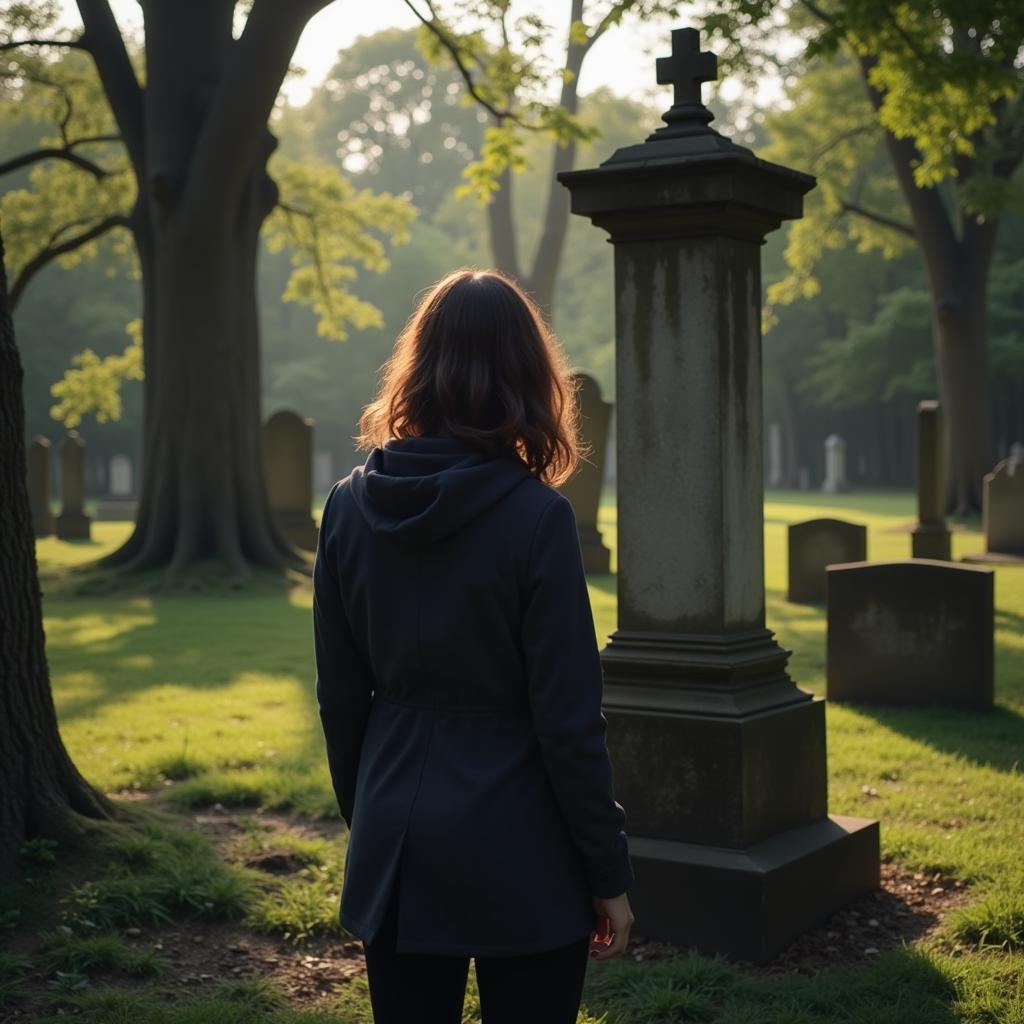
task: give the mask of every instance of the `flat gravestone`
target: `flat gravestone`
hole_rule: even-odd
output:
[[[51,445],[46,437],[39,435],[32,441],[27,453],[27,480],[30,503],[33,531],[36,538],[50,535],[54,529],[54,520],[50,503],[51,479]]]
[[[993,472],[985,476],[983,487],[983,517],[987,553],[1024,557],[1024,458],[1011,457],[998,463]]]
[[[578,373],[572,375],[579,381],[577,397],[580,408],[580,437],[590,451],[583,456],[574,474],[558,488],[572,504],[577,523],[585,571],[589,573],[608,573],[610,569],[610,551],[604,544],[597,522],[607,454],[609,426],[612,404],[603,400],[597,381],[588,374]]]
[[[89,540],[91,535],[91,519],[84,513],[85,469],[85,444],[76,430],[69,430],[60,445],[59,457],[61,499],[61,510],[56,519],[56,535],[63,540]]]
[[[269,501],[275,521],[288,540],[299,547],[315,550],[317,541],[317,529],[311,513],[312,499],[313,420],[302,417],[290,410],[282,410],[272,415],[264,425],[263,436],[264,471]]]
[[[824,604],[826,596],[826,567],[831,564],[864,561],[867,557],[867,526],[829,518],[821,518],[791,525],[788,530],[788,579],[787,600],[791,602]]]
[[[882,563],[859,563],[830,566],[827,571],[827,699],[832,700],[919,707],[935,705],[972,710],[990,710],[994,699],[994,571],[985,568],[921,559]]]

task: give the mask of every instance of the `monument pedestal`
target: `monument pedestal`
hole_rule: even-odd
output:
[[[942,561],[950,561],[952,556],[951,545],[951,533],[944,523],[933,524],[927,523],[919,523],[911,532],[912,557],[916,559],[924,559]]]
[[[758,963],[768,962],[803,932],[823,922],[836,909],[877,886],[880,868],[878,822],[830,815],[816,822],[778,834],[743,849],[718,848],[700,844],[630,835],[630,852],[636,880],[629,893],[638,935]]]
[[[55,518],[55,533],[58,539],[65,540],[89,540],[91,536],[91,518],[79,510],[64,510]]]

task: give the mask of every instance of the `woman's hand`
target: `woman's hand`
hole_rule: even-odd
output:
[[[623,954],[627,947],[630,931],[634,921],[627,894],[622,894],[612,898],[593,897],[593,904],[597,920],[597,930],[591,940],[590,954],[594,959],[605,960]]]

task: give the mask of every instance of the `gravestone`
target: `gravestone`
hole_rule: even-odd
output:
[[[263,432],[263,453],[265,480],[272,513],[278,526],[289,541],[299,547],[315,551],[317,540],[317,528],[312,516],[312,466],[313,420],[301,417],[291,410],[281,410],[270,417],[265,424]]]
[[[830,566],[827,571],[827,698],[831,700],[920,707],[935,705],[974,710],[991,709],[994,697],[994,572],[990,569],[922,559],[882,563],[860,563]]]
[[[134,468],[131,458],[126,454],[120,453],[113,455],[109,461],[108,483],[109,491],[107,497],[96,503],[95,518],[99,521],[134,521],[137,511],[137,502],[134,497]]]
[[[63,540],[88,540],[91,536],[91,519],[84,513],[85,467],[85,444],[76,430],[69,430],[59,446],[59,462],[61,501],[61,510],[56,519],[56,536]]]
[[[559,489],[570,500],[576,517],[585,570],[589,573],[608,573],[610,569],[610,550],[605,546],[597,524],[605,468],[609,427],[612,405],[602,399],[599,384],[591,375],[576,372],[573,376],[578,383],[577,399],[580,407],[580,437],[590,451],[581,459],[576,471]]]
[[[846,442],[836,434],[832,434],[824,441],[825,457],[825,476],[822,489],[826,493],[842,493],[848,490],[846,474]]]
[[[1010,556],[1024,557],[1024,455],[1013,456],[998,463],[992,473],[985,475],[983,483],[983,521],[987,553]]]
[[[800,490],[805,491],[810,490],[810,473],[809,468],[805,466],[801,466],[799,470],[799,481],[798,485]]]
[[[943,426],[940,403],[935,400],[924,400],[919,403],[917,410],[916,453],[916,467],[918,522],[912,532],[912,557],[948,561],[951,557],[951,536],[945,518],[946,496],[943,445]]]
[[[782,486],[784,480],[782,434],[780,423],[774,422],[769,425],[768,444],[768,463],[767,484],[768,488],[778,488]]]
[[[826,565],[867,560],[867,526],[830,518],[821,518],[790,525],[788,529],[788,579],[787,600],[791,602],[814,603],[824,604],[826,596]]]
[[[27,454],[27,481],[30,503],[33,531],[36,537],[49,536],[54,530],[54,519],[51,508],[51,444],[45,436],[38,435],[30,445]]]
[[[672,56],[657,61],[657,81],[674,85],[674,104],[646,142],[621,148],[597,168],[558,174],[571,193],[572,210],[607,231],[614,246],[618,537],[618,626],[601,653],[605,684],[603,708],[618,797],[626,809],[635,882],[629,896],[645,936],[762,963],[852,898],[879,886],[878,822],[828,815],[824,702],[797,688],[785,669],[788,655],[765,626],[760,253],[766,234],[802,214],[802,197],[814,184],[812,177],[763,161],[708,127],[713,114],[700,102],[700,83],[715,79],[715,56],[699,52],[698,32],[682,28],[672,33]]]

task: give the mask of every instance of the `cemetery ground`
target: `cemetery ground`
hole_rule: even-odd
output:
[[[88,854],[71,859],[47,842],[27,844],[25,884],[0,891],[0,1020],[223,1024],[371,1022],[358,941],[340,932],[335,919],[346,842],[329,785],[314,697],[309,587],[265,584],[240,592],[76,595],[67,568],[108,551],[127,534],[128,524],[95,522],[92,543],[38,541],[48,654],[63,737],[77,765],[92,782],[139,809],[144,826],[98,829]],[[628,958],[589,965],[581,1022],[767,1024],[942,1024],[958,1022],[1024,1023],[1024,567],[998,566],[997,573],[997,709],[991,713],[829,706],[830,811],[881,819],[885,889],[833,918],[766,968],[731,964],[644,941],[642,920]],[[793,651],[790,672],[803,688],[824,692],[824,608],[785,602],[785,526],[819,514],[865,523],[871,560],[908,557],[914,501],[909,494],[841,495],[773,492],[765,508],[768,624]],[[598,637],[615,628],[615,578],[590,577]],[[984,548],[977,525],[954,534],[954,557]],[[605,539],[614,546],[614,507],[601,508]],[[472,971],[465,1020],[479,1020]]]

